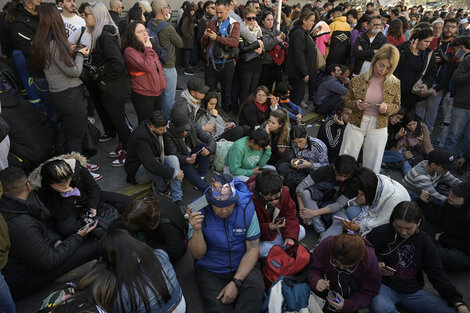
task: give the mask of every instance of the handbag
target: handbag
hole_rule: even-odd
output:
[[[315,46],[316,54],[316,69],[318,70],[322,68],[326,65],[326,62],[322,54],[318,48],[316,44]]]
[[[255,59],[260,56],[257,52],[253,51],[260,47],[259,43],[257,40],[250,44],[249,44],[244,41],[242,41],[239,45],[239,57],[242,62],[246,63],[251,61]]]
[[[423,95],[422,92],[425,88],[425,84],[422,80],[426,72],[430,62],[432,56],[432,52],[429,52],[427,58],[425,67],[423,71],[420,75],[419,79],[415,82],[412,88],[412,93],[421,97],[425,97],[428,95]]]

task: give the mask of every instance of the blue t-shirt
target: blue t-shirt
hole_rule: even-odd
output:
[[[225,37],[229,36],[228,35],[228,30],[230,17],[229,16],[226,20],[219,24],[219,22],[217,22],[218,24],[219,32],[220,36]],[[214,44],[212,44],[209,51],[209,60],[215,59],[214,60],[214,61],[216,64],[220,64],[224,62],[224,60],[216,58],[214,58],[213,53],[213,48]]]

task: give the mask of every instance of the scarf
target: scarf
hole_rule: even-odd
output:
[[[262,112],[266,112],[268,109],[268,105],[266,101],[264,104],[259,104],[256,100],[255,98],[254,102],[257,108]]]

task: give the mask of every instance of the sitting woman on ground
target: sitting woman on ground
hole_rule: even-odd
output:
[[[259,86],[245,101],[240,109],[239,116],[239,125],[247,125],[253,130],[262,125],[269,118],[270,110],[277,110],[277,104],[274,98],[270,96],[269,90],[264,86]]]
[[[365,235],[375,227],[385,224],[388,220],[394,207],[401,201],[410,201],[409,192],[398,182],[384,175],[377,175],[368,168],[363,167],[358,170],[353,180],[352,188],[357,191],[357,198],[348,201],[348,208],[337,213],[339,217],[353,221],[360,225],[360,234]],[[334,220],[332,226],[324,233],[322,238],[340,233],[342,228],[342,222],[338,220]]]
[[[453,270],[466,270],[470,269],[470,183],[463,182],[453,187],[448,197],[443,206],[436,205],[431,203],[424,192],[421,196],[420,208],[422,208],[426,221],[424,229],[434,238],[437,244],[437,249],[444,267]]]
[[[372,60],[369,71],[357,76],[352,79],[346,96],[344,100],[345,106],[352,110],[350,120],[345,129],[340,154],[347,154],[351,155],[357,159],[361,149],[363,149],[362,160],[363,166],[367,167],[378,174],[382,163],[383,155],[387,139],[387,131],[388,117],[397,113],[400,107],[400,82],[393,74],[399,60],[400,55],[396,47],[386,44],[379,49]]]
[[[327,238],[316,247],[312,255],[309,269],[308,280],[311,290],[327,301],[322,311],[327,313],[338,312],[355,312],[362,308],[368,307],[373,299],[379,292],[381,279],[380,274],[380,270],[373,246],[359,235],[354,232],[354,229],[348,229],[345,224],[345,233],[332,237]]]
[[[74,295],[67,302],[66,306],[76,303],[94,304],[106,312],[127,313],[160,312],[185,313],[186,309],[186,302],[174,270],[166,253],[159,249],[152,250],[152,248],[129,235],[127,231],[120,229],[113,229],[102,239],[101,246],[102,261],[96,264],[89,274],[83,277],[78,284]]]
[[[397,140],[396,144],[384,152],[383,162],[386,164],[399,164],[402,170],[403,175],[405,175],[417,164],[427,158],[427,154],[433,149],[428,128],[416,114],[414,110],[407,113],[402,121],[402,126],[395,136]]]
[[[275,88],[274,95],[279,98],[279,103],[278,107],[279,109],[283,108],[287,110],[290,119],[291,127],[302,124],[302,108],[290,100],[290,95],[292,88],[287,79],[278,83]]]
[[[32,172],[29,177],[32,189],[36,191],[39,198],[45,206],[51,212],[55,227],[62,236],[68,236],[76,232],[87,223],[91,220],[98,219],[99,223],[98,227],[92,232],[97,236],[102,236],[112,222],[118,218],[128,205],[130,205],[132,200],[127,196],[116,193],[101,190],[86,167],[86,161],[84,157],[78,154],[71,154],[57,157],[46,162],[41,165]]]
[[[293,154],[291,159],[278,165],[278,170],[285,178],[289,177],[288,182],[294,183],[287,186],[292,190],[295,190],[298,184],[312,171],[316,170],[321,167],[329,165],[327,149],[326,145],[319,139],[309,136],[305,127],[300,125],[297,125],[292,128],[290,132],[291,147]]]
[[[290,142],[290,124],[289,117],[285,108],[280,110],[275,110],[270,112],[268,120],[260,127],[264,128],[270,137],[270,145],[272,148],[272,154],[268,164],[276,166],[282,162],[286,161],[291,160],[293,156],[293,152],[289,150],[290,148],[289,144]]]
[[[196,122],[203,128],[205,132],[209,133],[217,140],[222,138],[231,141],[235,141],[247,135],[250,128],[249,125],[237,126],[232,122],[226,122],[222,116],[220,110],[218,103],[218,94],[214,91],[209,91],[206,95],[202,103],[202,107],[197,111]],[[206,129],[208,122],[210,127]]]
[[[236,141],[230,148],[225,158],[225,164],[224,173],[229,173],[243,181],[248,180],[251,176],[259,174],[261,172],[261,168],[265,167],[271,156],[271,148],[269,145],[269,135],[263,128],[259,128],[256,130],[250,130],[247,137],[244,137]],[[271,165],[267,167],[274,169]]]
[[[127,70],[130,74],[131,92],[131,97],[134,108],[137,114],[139,125],[144,119],[149,119],[152,112],[162,109],[162,94],[167,85],[162,66],[157,54],[153,48],[145,25],[140,22],[133,22],[128,25],[123,42],[123,55]]]
[[[140,241],[144,242],[155,249],[160,249],[166,252],[172,264],[174,264],[185,254],[186,248],[184,242],[187,230],[187,224],[177,205],[170,200],[162,197],[146,197],[143,199],[137,200],[125,210],[122,216],[122,224],[123,228],[129,231],[132,236]]]
[[[469,311],[463,300],[462,296],[447,276],[442,266],[438,251],[430,236],[419,229],[424,221],[419,207],[415,203],[408,201],[402,201],[396,205],[390,217],[389,223],[376,227],[367,235],[367,239],[374,247],[379,263],[382,280],[379,294],[372,301],[373,312],[380,313],[399,312],[397,306],[411,313],[431,312],[450,313],[468,313]],[[423,290],[424,283],[424,272],[439,295]]]

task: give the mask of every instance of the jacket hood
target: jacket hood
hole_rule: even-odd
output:
[[[333,20],[334,22],[339,21],[337,22],[342,22],[346,23],[347,21],[347,20],[346,16],[341,16],[339,17],[338,17]]]
[[[62,159],[69,164],[75,174],[76,164],[78,161],[82,167],[86,167],[86,158],[80,154],[76,152],[71,152],[73,153],[57,156],[52,158],[42,163],[35,169],[31,173],[28,178],[32,190],[36,190],[41,188],[41,182],[42,178],[40,173],[43,165],[48,162],[54,160]]]
[[[119,33],[118,28],[114,25],[105,25],[102,32],[106,32],[110,34],[111,36],[115,36],[119,35]]]

